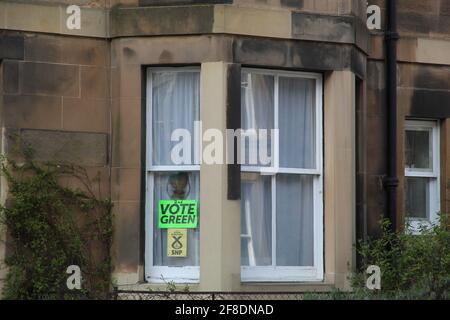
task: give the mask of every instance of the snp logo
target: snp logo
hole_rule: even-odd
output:
[[[369,275],[366,281],[366,287],[370,290],[381,290],[381,271],[380,267],[375,265],[372,265],[367,268],[366,273]]]
[[[67,268],[66,273],[71,275],[67,278],[66,284],[68,289],[71,290],[80,290],[81,288],[81,280],[82,280],[80,267],[76,265],[72,265]]]

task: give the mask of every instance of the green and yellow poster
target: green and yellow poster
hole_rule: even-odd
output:
[[[160,200],[158,206],[158,227],[162,229],[190,229],[197,228],[198,220],[197,200]]]

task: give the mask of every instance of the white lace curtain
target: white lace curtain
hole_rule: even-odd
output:
[[[176,129],[186,129],[190,131],[193,140],[194,134],[194,121],[199,121],[199,96],[200,76],[199,72],[175,72],[169,72],[153,73],[152,82],[152,97],[153,149],[152,157],[153,165],[173,165],[170,156],[172,148],[179,142],[171,142],[171,133]],[[193,163],[193,144],[192,142],[191,159],[191,163]]]
[[[171,160],[171,151],[176,142],[171,142],[171,135],[174,129],[186,129],[190,131],[192,139],[194,138],[194,121],[199,121],[199,99],[200,73],[195,71],[166,71],[152,73],[152,159],[152,164],[158,166],[174,166]],[[188,229],[187,258],[172,258],[167,256],[167,230],[157,228],[158,204],[160,200],[168,200],[173,199],[169,189],[169,177],[180,171],[165,172],[163,167],[160,172],[153,172],[154,197],[153,216],[154,221],[153,244],[153,264],[157,266],[199,266],[199,227],[195,229]],[[188,184],[186,188],[186,199],[199,200],[199,172],[192,171],[188,173]],[[193,164],[193,143],[190,157]]]
[[[249,172],[243,166],[242,181],[241,222],[241,264],[248,266],[313,266],[314,230],[314,213],[313,176],[293,174],[277,174],[273,177]],[[316,164],[315,143],[315,81],[296,77],[286,77],[253,73],[244,73],[242,89],[242,121],[244,129],[271,129],[275,128],[275,100],[278,92],[279,161],[279,167],[286,168],[314,169]],[[275,233],[271,226],[276,223]],[[247,148],[246,152],[252,151]]]

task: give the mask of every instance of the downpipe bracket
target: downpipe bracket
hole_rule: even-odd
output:
[[[386,177],[383,182],[386,189],[394,189],[398,187],[399,185],[399,179],[395,177]]]

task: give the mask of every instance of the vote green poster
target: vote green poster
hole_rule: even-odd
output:
[[[158,206],[158,227],[162,229],[190,229],[197,228],[198,222],[198,215],[197,200],[160,200]]]

